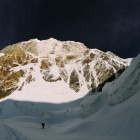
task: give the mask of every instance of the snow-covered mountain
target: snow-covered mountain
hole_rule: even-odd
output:
[[[125,69],[129,64],[129,60],[120,58],[114,54],[110,52],[103,52],[97,49],[91,49],[87,48],[84,44],[78,42],[70,41],[59,41],[55,39],[51,38],[50,39],[41,41],[37,39],[33,39],[28,41],[22,42],[9,46],[5,47],[4,49],[0,51],[0,96],[1,98],[5,97],[9,95],[15,91],[23,91],[28,87],[27,93],[31,95],[32,86],[39,88],[41,93],[44,89],[47,93],[48,92],[60,94],[76,93],[81,93],[85,94],[92,90],[93,91],[100,91],[105,83],[108,81],[111,81],[119,76]]]
[[[79,99],[79,94],[75,94],[75,92],[70,94],[63,94],[53,93],[50,91],[54,91],[56,84],[52,87],[52,83],[46,88],[46,80],[40,80],[41,88],[36,84],[40,83],[35,81],[27,85],[20,91],[16,91],[12,94],[5,98],[0,100],[0,139],[4,140],[19,139],[44,140],[42,139],[55,140],[63,140],[61,139],[69,140],[73,139],[88,140],[133,140],[140,140],[140,135],[139,131],[140,129],[140,54],[135,58],[133,59],[130,65],[121,75],[119,78],[111,82],[106,83],[103,88],[102,91],[96,94],[89,94]],[[45,122],[46,126],[44,130],[41,129],[41,122]],[[63,90],[62,85],[57,84],[57,89]],[[77,95],[77,101],[76,98]]]

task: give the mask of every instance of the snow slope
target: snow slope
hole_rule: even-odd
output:
[[[0,135],[2,140],[16,140],[23,139],[40,140],[47,139],[54,140],[63,140],[61,139],[70,140],[74,139],[87,140],[125,140],[140,140],[140,134],[139,132],[140,128],[140,74],[140,55],[133,60],[131,64],[119,78],[111,83],[107,83],[103,89],[103,91],[94,95],[90,94],[85,96],[78,94],[75,99],[75,94],[71,93],[67,95],[59,94],[50,94],[49,91],[54,87],[47,87],[44,91],[38,87],[36,82],[31,83],[33,88],[31,90],[27,85],[22,92],[16,92],[5,98],[0,101]],[[46,129],[41,129],[41,122],[46,122]],[[43,81],[40,81],[41,83],[43,85]],[[61,89],[60,85],[57,87]]]

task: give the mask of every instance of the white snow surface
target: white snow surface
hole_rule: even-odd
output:
[[[33,39],[26,42],[26,43],[31,42],[35,42],[37,43],[36,48],[37,51],[39,56],[41,57],[45,57],[49,54],[52,54],[52,56],[55,52],[55,55],[61,55],[65,56],[67,53],[71,54],[69,53],[73,54],[76,52],[77,54],[81,54],[81,52],[85,50],[86,48],[87,50],[86,46],[83,46],[85,45],[79,42],[69,41],[60,41],[53,38],[49,38],[51,39],[43,40],[41,41],[37,39]],[[73,47],[70,45],[73,44]],[[74,53],[72,53],[73,51]]]
[[[34,77],[39,78],[32,83],[25,85],[22,91],[17,91],[5,98],[0,100],[0,140],[45,140],[43,139],[52,140],[108,140],[139,140],[140,138],[140,73],[140,54],[132,61],[130,66],[126,70],[118,79],[105,85],[102,92],[94,94],[80,93],[77,94],[68,88],[64,81],[60,81],[54,84],[47,83],[43,80],[41,76],[37,65],[33,75]],[[40,128],[43,121],[46,124],[45,129]],[[28,70],[28,67],[24,68]],[[55,68],[54,66],[52,72]],[[55,76],[57,77],[57,72]]]
[[[0,53],[0,57],[4,56],[5,54],[4,53]]]

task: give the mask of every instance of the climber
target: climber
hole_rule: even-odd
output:
[[[42,129],[44,129],[45,125],[45,123],[40,124],[42,125]]]

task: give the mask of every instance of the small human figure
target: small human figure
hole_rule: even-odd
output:
[[[45,125],[45,123],[42,123],[42,129],[44,129]]]

